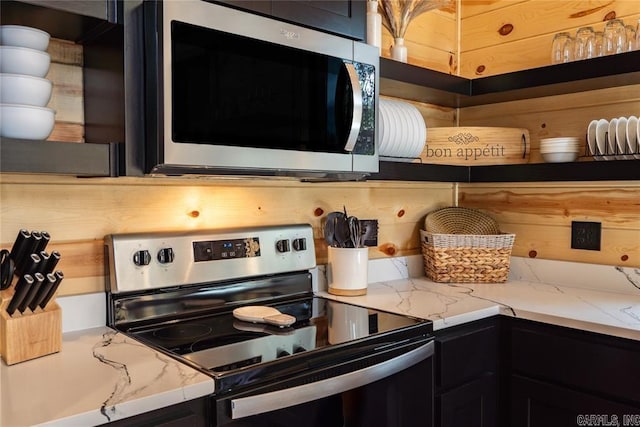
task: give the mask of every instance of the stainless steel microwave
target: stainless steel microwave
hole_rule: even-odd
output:
[[[145,38],[145,162],[147,172],[165,174],[209,174],[230,173],[254,175],[284,175],[356,179],[378,171],[378,158],[376,128],[379,70],[378,49],[355,41],[202,0],[145,2],[143,10]]]

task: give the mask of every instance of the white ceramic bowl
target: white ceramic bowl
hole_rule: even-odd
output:
[[[15,74],[23,74],[38,77],[45,77],[49,69],[50,63],[50,57],[48,53],[37,50],[22,47],[4,46],[0,46],[0,73]]]
[[[0,104],[18,104],[45,107],[50,100],[52,92],[52,85],[51,81],[43,78],[16,74],[0,74]]]
[[[35,28],[17,25],[2,25],[0,28],[0,45],[9,46],[23,47],[43,51],[47,50],[50,39],[50,35],[44,31]]]
[[[540,152],[543,153],[568,152],[579,152],[581,143],[579,138],[573,137],[560,137],[556,138],[548,138],[540,140]]]
[[[43,140],[49,137],[53,129],[55,121],[55,114],[54,110],[48,108],[24,105],[10,104],[0,104],[0,137],[34,140]]]
[[[545,162],[556,163],[568,162],[572,162],[576,160],[578,156],[578,152],[554,152],[550,153],[541,153],[542,156]]]

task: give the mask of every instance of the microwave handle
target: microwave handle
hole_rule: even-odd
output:
[[[425,344],[406,353],[372,366],[338,376],[289,388],[241,398],[231,399],[231,419],[237,419],[268,412],[316,400],[369,384],[402,371],[434,355],[434,342],[430,341]]]
[[[345,61],[344,64],[351,84],[353,97],[353,109],[352,120],[349,134],[343,150],[350,152],[354,149],[360,130],[362,118],[363,102],[362,97],[362,93],[358,74],[353,64]]]

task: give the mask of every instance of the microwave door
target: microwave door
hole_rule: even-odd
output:
[[[352,107],[350,128],[344,149],[346,152],[352,152],[356,144],[360,131],[362,116],[363,103],[361,87],[360,86],[358,73],[352,63],[344,61],[344,66],[346,70],[349,82],[351,88],[350,92],[352,97],[351,104]]]

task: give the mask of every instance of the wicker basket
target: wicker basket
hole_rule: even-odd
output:
[[[501,283],[507,281],[510,264],[510,260],[515,234],[480,235],[472,234],[443,234],[431,233],[421,230],[421,244],[424,261],[426,277],[436,282],[451,283]]]
[[[426,217],[424,223],[426,231],[431,233],[450,234],[491,235],[495,235],[500,234],[499,225],[493,218],[477,210],[463,207],[444,207],[430,212]]]

